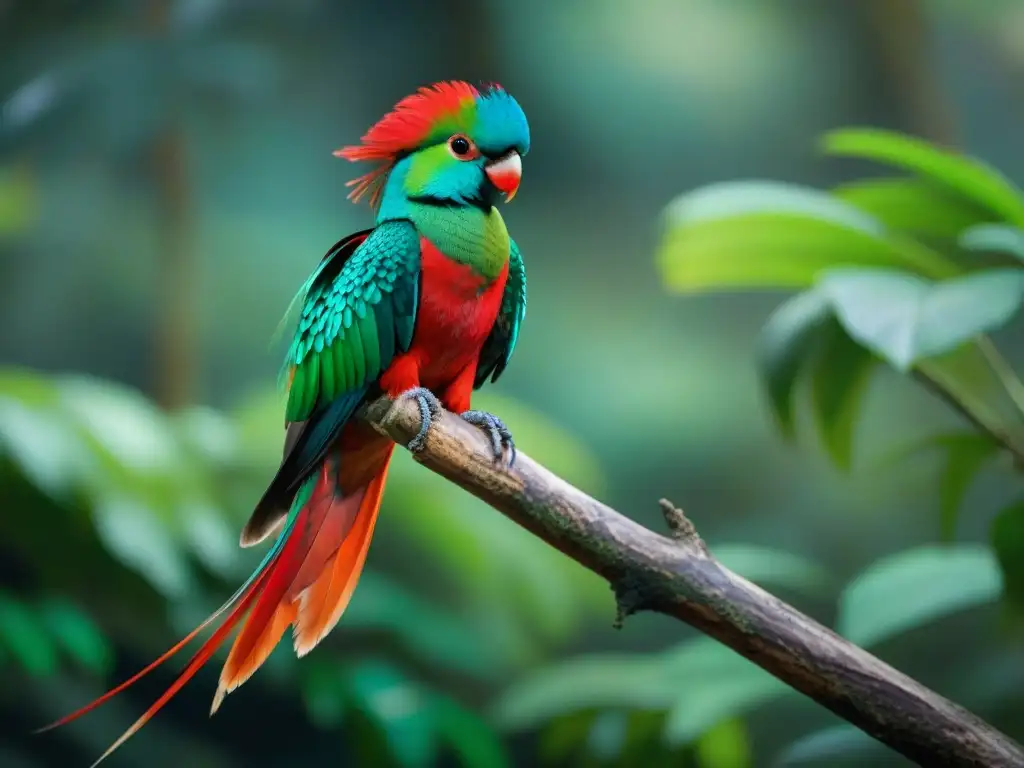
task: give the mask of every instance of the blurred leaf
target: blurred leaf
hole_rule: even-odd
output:
[[[829,297],[840,321],[852,337],[887,360],[899,371],[908,371],[917,360],[935,356],[952,350],[981,333],[1002,326],[1017,312],[1024,297],[1024,272],[1013,270],[989,270],[938,283],[929,283],[909,273],[890,270],[845,269],[829,270],[819,283],[820,289]]]
[[[53,642],[29,608],[9,595],[0,592],[0,646],[7,650],[29,674],[37,676],[49,675],[55,672],[58,662],[56,649]]]
[[[202,406],[194,406],[171,415],[172,425],[179,440],[193,452],[200,461],[209,462],[217,466],[232,465],[242,449],[239,431],[231,419],[224,414],[211,408]],[[277,435],[280,442],[282,435]]]
[[[61,404],[64,410],[93,437],[118,465],[134,472],[165,475],[174,472],[182,463],[181,451],[163,414],[136,390],[84,376],[64,378],[57,381]]]
[[[951,542],[955,537],[956,525],[960,507],[973,479],[985,462],[997,455],[1001,447],[986,434],[970,432],[931,436],[899,451],[898,455],[892,458],[898,460],[910,454],[925,450],[937,449],[942,453],[943,463],[940,478],[940,537],[943,542]]]
[[[619,710],[607,710],[597,714],[591,722],[587,735],[586,744],[588,753],[592,755],[602,762],[611,760],[619,756],[623,749],[628,731],[628,714]]]
[[[587,740],[595,714],[587,709],[545,719],[538,725],[543,728],[540,738],[539,751],[543,762],[557,763],[567,761]]]
[[[160,592],[167,597],[177,599],[185,596],[192,584],[186,561],[165,528],[151,511],[137,501],[129,498],[112,496],[97,503],[93,511],[94,521],[97,533],[108,549],[125,565],[143,576]]]
[[[666,709],[676,700],[680,692],[677,686],[684,683],[667,673],[663,657],[657,655],[604,654],[580,656],[563,660],[524,675],[513,682],[501,695],[495,707],[496,720],[505,728],[519,730],[534,727],[554,717],[591,708]]]
[[[995,224],[981,224],[965,231],[960,239],[961,246],[967,249],[977,251],[988,251],[1008,254],[1024,261],[1024,230],[1018,227]]]
[[[174,510],[175,528],[183,534],[183,538],[200,561],[212,572],[229,578],[236,574],[239,561],[239,552],[237,535],[228,526],[220,509],[202,501],[192,501],[179,503]]]
[[[698,762],[702,768],[747,768],[753,765],[753,755],[747,727],[741,719],[723,720],[701,736],[696,743],[696,754]]]
[[[895,177],[860,180],[841,185],[832,190],[832,194],[874,216],[892,230],[953,240],[964,230],[990,218],[984,210],[929,183],[914,178]]]
[[[370,717],[382,731],[392,754],[401,766],[425,766],[432,763],[437,749],[432,710],[425,699],[423,692],[396,668],[382,661],[364,661],[348,672],[350,691],[356,706]]]
[[[46,72],[32,79],[20,86],[5,100],[0,111],[0,127],[4,133],[30,126],[55,109],[65,95],[67,83],[55,72]]]
[[[52,409],[16,400],[0,389],[0,441],[5,453],[35,487],[55,500],[65,500],[73,489],[86,475],[87,458],[83,447],[77,437]]]
[[[721,721],[741,715],[754,707],[786,692],[786,686],[752,663],[716,641],[702,637],[660,654],[614,655],[610,654],[583,656],[562,661],[536,671],[513,683],[501,696],[496,706],[498,722],[513,731],[529,728],[557,716],[593,709],[670,710],[663,729],[666,739],[673,744],[689,743]]]
[[[320,728],[329,729],[337,726],[342,722],[346,709],[347,682],[339,666],[313,657],[309,660],[310,665],[302,676],[302,694],[306,709],[313,723]]]
[[[878,643],[902,632],[955,612],[990,602],[998,596],[1002,584],[997,564],[988,547],[977,545],[938,546],[926,545],[897,553],[876,561],[858,575],[845,589],[840,599],[837,631],[852,642],[865,647]]]
[[[689,743],[722,721],[741,716],[756,707],[778,697],[789,690],[784,684],[750,661],[718,642],[707,637],[700,637],[669,653],[665,673],[677,682],[677,699],[668,714],[665,726],[665,737],[672,744]]]
[[[784,766],[800,765],[809,763],[815,766],[832,765],[836,759],[858,757],[862,762],[866,755],[883,750],[880,744],[861,730],[851,725],[844,723],[814,732],[798,739],[790,744],[773,762],[773,766],[780,768]]]
[[[345,614],[345,625],[351,628],[365,628],[386,629],[398,636],[407,647],[433,666],[457,668],[484,677],[491,677],[500,670],[500,660],[494,653],[492,648],[482,643],[470,624],[461,622],[455,616],[447,615],[385,576],[372,571],[363,575]]]
[[[868,214],[822,191],[782,183],[745,181],[711,185],[678,197],[667,209],[668,228],[656,254],[662,278],[671,289],[682,292],[734,288],[805,288],[813,284],[820,271],[839,265],[898,267],[938,279],[959,274],[960,268],[945,257],[913,241],[888,238],[881,224]]]
[[[828,571],[813,561],[793,553],[747,544],[726,544],[712,546],[713,555],[727,568],[765,588],[782,588],[817,597],[828,592],[834,581]]]
[[[26,168],[0,168],[0,237],[19,232],[33,224],[38,216],[38,207],[37,192],[33,177]]]
[[[450,697],[436,693],[431,700],[438,734],[450,744],[459,756],[461,764],[467,768],[504,768],[509,765],[508,757],[504,746],[491,727],[479,716]]]
[[[975,418],[994,432],[1006,435],[1018,450],[1024,450],[1024,439],[1021,434],[1024,429],[1020,410],[1007,388],[1006,382],[992,367],[988,353],[982,349],[982,343],[987,341],[982,337],[975,343],[968,344],[936,357],[919,361],[914,365],[926,378],[932,381]]]
[[[95,623],[77,607],[63,600],[54,599],[44,602],[39,608],[38,614],[41,623],[73,659],[96,675],[106,675],[112,666],[113,658],[112,649]]]
[[[890,131],[870,128],[848,128],[829,132],[822,139],[823,148],[828,154],[870,160],[907,170],[940,184],[1008,221],[1018,224],[1024,223],[1024,197],[1019,189],[995,169],[976,159],[939,148],[921,139]]]
[[[990,532],[991,542],[1002,573],[1003,593],[1010,603],[1019,609],[1024,607],[1024,502],[1016,502],[1001,511],[992,522]]]
[[[787,439],[793,439],[795,432],[794,403],[794,391],[800,375],[825,326],[832,320],[831,308],[823,295],[814,291],[806,291],[790,299],[775,310],[766,322],[759,336],[757,357],[760,375],[768,396],[769,405],[781,433]]]
[[[818,432],[827,451],[837,467],[848,471],[852,462],[854,432],[862,403],[878,359],[851,339],[838,322],[833,321],[825,325],[821,333],[821,347],[811,370],[811,404]]]

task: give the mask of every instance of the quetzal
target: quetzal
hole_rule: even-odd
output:
[[[528,121],[515,99],[499,86],[456,81],[433,84],[405,98],[363,135],[360,145],[343,148],[334,154],[348,160],[377,163],[373,170],[349,183],[354,202],[367,194],[376,214],[375,227],[348,236],[332,247],[300,290],[301,315],[285,361],[287,396],[283,461],[241,533],[241,546],[250,547],[277,533],[264,561],[235,594],[188,636],[132,678],[48,728],[72,721],[120,692],[180,650],[202,630],[224,617],[169,689],[97,760],[97,764],[137,731],[207,662],[236,626],[242,625],[222,670],[211,713],[261,666],[288,627],[293,627],[294,651],[300,657],[312,650],[335,626],[351,598],[368,553],[394,444],[354,417],[359,405],[382,394],[418,401],[423,426],[408,448],[421,451],[433,418],[443,406],[488,431],[496,459],[514,460],[515,443],[499,418],[470,408],[473,390],[502,374],[514,350],[527,307],[524,261],[495,204],[515,196],[530,143]]]

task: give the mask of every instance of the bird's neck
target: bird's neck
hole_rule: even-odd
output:
[[[508,262],[510,254],[510,238],[502,217],[497,208],[492,206],[487,212],[473,205],[439,205],[416,202],[408,199],[403,188],[403,170],[400,164],[390,175],[385,187],[377,217],[377,224],[387,220],[404,219],[412,221],[418,232],[450,259],[470,267],[489,282],[500,275]]]

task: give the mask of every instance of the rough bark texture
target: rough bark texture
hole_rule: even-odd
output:
[[[424,466],[454,482],[578,562],[607,579],[615,592],[621,618],[641,609],[668,614],[708,634],[908,758],[924,766],[1024,766],[1024,751],[1021,746],[962,708],[941,697],[718,563],[684,514],[667,501],[661,502],[671,536],[659,535],[593,499],[520,453],[512,470],[494,462],[483,433],[446,412],[432,426],[425,451],[413,455]],[[381,399],[368,406],[365,416],[375,428],[404,446],[415,434],[421,421],[415,402]]]

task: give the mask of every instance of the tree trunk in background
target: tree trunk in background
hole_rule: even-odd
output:
[[[154,355],[154,378],[152,389],[157,403],[165,409],[172,410],[188,405],[192,400],[197,373],[197,351],[195,317],[192,303],[196,282],[196,265],[190,237],[191,225],[185,142],[181,130],[172,117],[153,141],[150,151],[150,159],[156,196],[159,233],[158,270],[158,293]],[[159,38],[166,37],[172,0],[151,0],[146,20],[148,33]]]
[[[926,12],[920,0],[863,0],[861,8],[867,23],[871,43],[887,81],[888,90],[898,107],[907,129],[918,136],[949,147],[956,145],[958,132],[954,106],[948,98],[932,58],[932,46]]]

